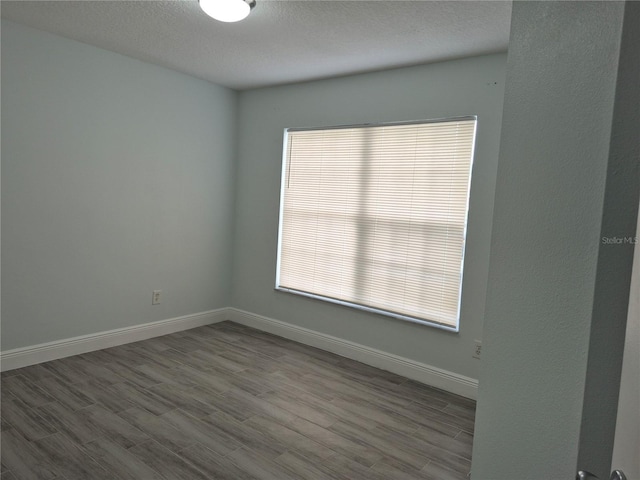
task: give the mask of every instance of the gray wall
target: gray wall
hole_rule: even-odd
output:
[[[474,339],[481,339],[504,79],[504,54],[315,82],[243,92],[236,110],[237,93],[181,74],[63,38],[2,21],[2,226],[5,234],[2,244],[2,350],[10,349],[228,306],[233,306],[390,352],[477,379],[479,362],[471,358]],[[473,175],[460,334],[450,333],[274,291],[282,134],[285,127],[313,126],[436,118],[478,114],[478,137]],[[163,289],[163,304],[151,307],[151,290]]]
[[[590,470],[600,478],[608,478],[622,357],[633,252],[632,243],[610,244],[601,239],[635,237],[638,201],[640,137],[639,42],[640,4],[617,2],[514,2],[493,228],[484,335],[484,356],[480,382],[471,478],[479,480],[574,479],[578,469]]]
[[[626,332],[620,392],[612,464],[613,468],[622,469],[629,479],[640,478],[640,458],[637,454],[640,450],[640,312],[640,241],[634,246],[634,258]],[[638,223],[636,229],[636,238],[640,238],[640,216],[638,216]]]
[[[479,362],[471,358],[474,339],[481,339],[494,191],[503,98],[505,55],[493,55],[470,59],[321,81],[248,91],[240,93],[233,293],[233,306],[419,361],[477,379]],[[479,118],[476,155],[473,173],[460,332],[456,334],[388,318],[281,292],[274,291],[283,130],[287,127],[305,127],[438,118],[477,114]]]
[[[233,200],[236,93],[188,76],[2,20],[2,350],[15,348],[228,306],[230,302],[231,247]],[[151,294],[153,289],[163,289],[163,304],[151,307]]]

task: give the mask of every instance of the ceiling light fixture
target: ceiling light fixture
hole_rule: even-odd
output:
[[[242,20],[247,17],[256,4],[256,0],[199,0],[199,4],[201,8],[206,14],[215,19],[222,22],[236,22]]]

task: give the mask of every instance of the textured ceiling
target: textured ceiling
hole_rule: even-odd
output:
[[[201,11],[196,0],[158,1],[3,1],[0,6],[3,18],[183,72],[230,88],[241,89],[303,81],[445,60],[507,50],[511,5],[509,1],[446,1],[352,0],[348,1],[286,0],[257,0],[257,5],[248,18],[236,24],[224,24],[211,19]]]

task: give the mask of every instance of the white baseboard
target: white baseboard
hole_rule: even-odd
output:
[[[81,336],[25,347],[0,352],[0,370],[5,371],[88,352],[138,341],[227,320],[229,309],[222,308],[209,311],[128,327]]]
[[[284,322],[234,308],[228,308],[228,319],[237,323],[254,328],[327,351],[403,376],[440,389],[472,399],[477,398],[478,381],[477,380],[409,359],[339,338]]]
[[[478,384],[477,380],[419,362],[326,334],[256,314],[233,308],[220,309],[128,327],[81,336],[0,352],[0,370],[5,371],[133,342],[139,341],[184,330],[228,320],[334,353],[420,382],[449,392],[473,399],[477,397]]]

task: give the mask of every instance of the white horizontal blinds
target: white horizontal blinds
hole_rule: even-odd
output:
[[[279,287],[365,306],[453,327],[457,326],[463,252],[475,124],[475,119],[443,122],[297,131],[288,132],[284,194],[282,212]]]

